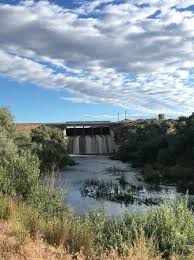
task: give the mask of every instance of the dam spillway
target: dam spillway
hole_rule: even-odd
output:
[[[94,135],[96,136],[83,136],[69,137],[68,140],[68,152],[71,154],[78,154],[76,155],[83,154],[110,154],[114,152],[114,143],[113,139],[111,135],[102,136],[98,135]]]
[[[68,126],[64,131],[68,139],[68,145],[67,149],[70,154],[81,155],[103,154],[110,154],[114,153],[115,148],[113,131],[108,127],[110,126],[97,124],[77,126],[75,124],[72,126]]]

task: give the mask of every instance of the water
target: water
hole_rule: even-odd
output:
[[[68,149],[69,153],[76,155],[83,154],[89,155],[96,154],[109,154],[113,153],[114,149],[114,139],[112,135],[95,135],[93,136],[87,135],[83,136],[68,137]]]
[[[126,205],[123,203],[114,202],[101,199],[101,200],[89,197],[85,197],[81,195],[81,188],[86,180],[91,179],[103,180],[106,182],[114,181],[116,184],[118,176],[108,173],[106,169],[110,167],[115,167],[124,169],[125,173],[128,183],[136,186],[141,188],[136,195],[138,198],[149,199],[163,199],[166,197],[172,200],[176,197],[176,187],[172,186],[160,186],[154,187],[147,184],[143,181],[139,172],[131,167],[130,164],[126,164],[119,161],[112,160],[107,156],[99,156],[92,155],[88,156],[73,156],[73,158],[77,164],[74,166],[69,167],[64,171],[56,175],[55,180],[55,188],[63,191],[66,203],[72,208],[76,215],[82,215],[89,212],[97,210],[99,208],[104,208],[106,215],[111,216],[115,216],[120,214],[126,211],[133,212],[139,212],[146,209],[150,207],[144,204],[139,203],[135,202],[131,204]]]

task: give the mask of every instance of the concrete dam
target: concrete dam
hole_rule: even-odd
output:
[[[112,129],[114,124],[109,121],[80,121],[76,122],[52,123],[37,123],[15,124],[18,130],[24,133],[29,134],[31,130],[40,126],[45,125],[43,126],[55,127],[60,128],[63,132],[68,141],[67,144],[67,149],[70,154],[80,155],[105,154],[110,154],[114,153],[115,149],[114,133]]]
[[[108,122],[78,122],[80,123],[73,122],[71,123],[69,122],[64,130],[64,134],[67,136],[68,140],[68,152],[71,154],[83,155],[100,154],[110,154],[114,152],[115,148],[114,138],[114,134]]]

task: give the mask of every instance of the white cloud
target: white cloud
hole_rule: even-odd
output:
[[[66,101],[77,103],[103,103],[110,104],[146,114],[155,114],[161,112],[177,115],[192,112],[194,108],[193,70],[194,66],[194,13],[187,10],[182,11],[178,10],[193,5],[194,1],[188,0],[127,0],[119,4],[111,0],[82,1],[80,7],[75,9],[67,9],[46,1],[34,1],[28,0],[16,5],[0,4],[0,75],[8,76],[20,81],[30,82],[43,87],[71,92],[72,96],[62,98]],[[159,10],[157,19],[149,18]]]
[[[96,119],[100,120],[104,120],[103,119],[114,121],[118,119],[118,116],[117,115],[103,114],[86,114],[82,115],[82,117],[92,120],[98,120]]]

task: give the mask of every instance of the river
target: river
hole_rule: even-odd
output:
[[[131,167],[129,163],[124,163],[120,161],[112,160],[107,156],[96,156],[72,156],[77,165],[70,166],[64,171],[57,174],[54,179],[50,177],[46,180],[50,183],[53,182],[53,186],[64,194],[65,201],[73,210],[76,215],[81,215],[95,211],[100,208],[103,208],[107,216],[116,216],[126,211],[135,212],[139,212],[147,209],[152,206],[146,201],[160,201],[166,198],[173,200],[176,196],[176,186],[171,186],[161,185],[157,186],[149,185],[143,181],[140,173],[135,169]],[[113,184],[118,183],[118,176],[113,174],[106,169],[118,168],[123,170],[127,183],[127,187],[131,186],[138,187],[138,190],[133,191],[133,195],[136,199],[132,202],[124,203],[120,201],[111,201],[106,198],[97,198],[91,195],[93,191],[91,188],[90,193],[86,194],[82,192],[84,183],[90,180],[104,181],[102,183],[108,183],[112,182]]]

